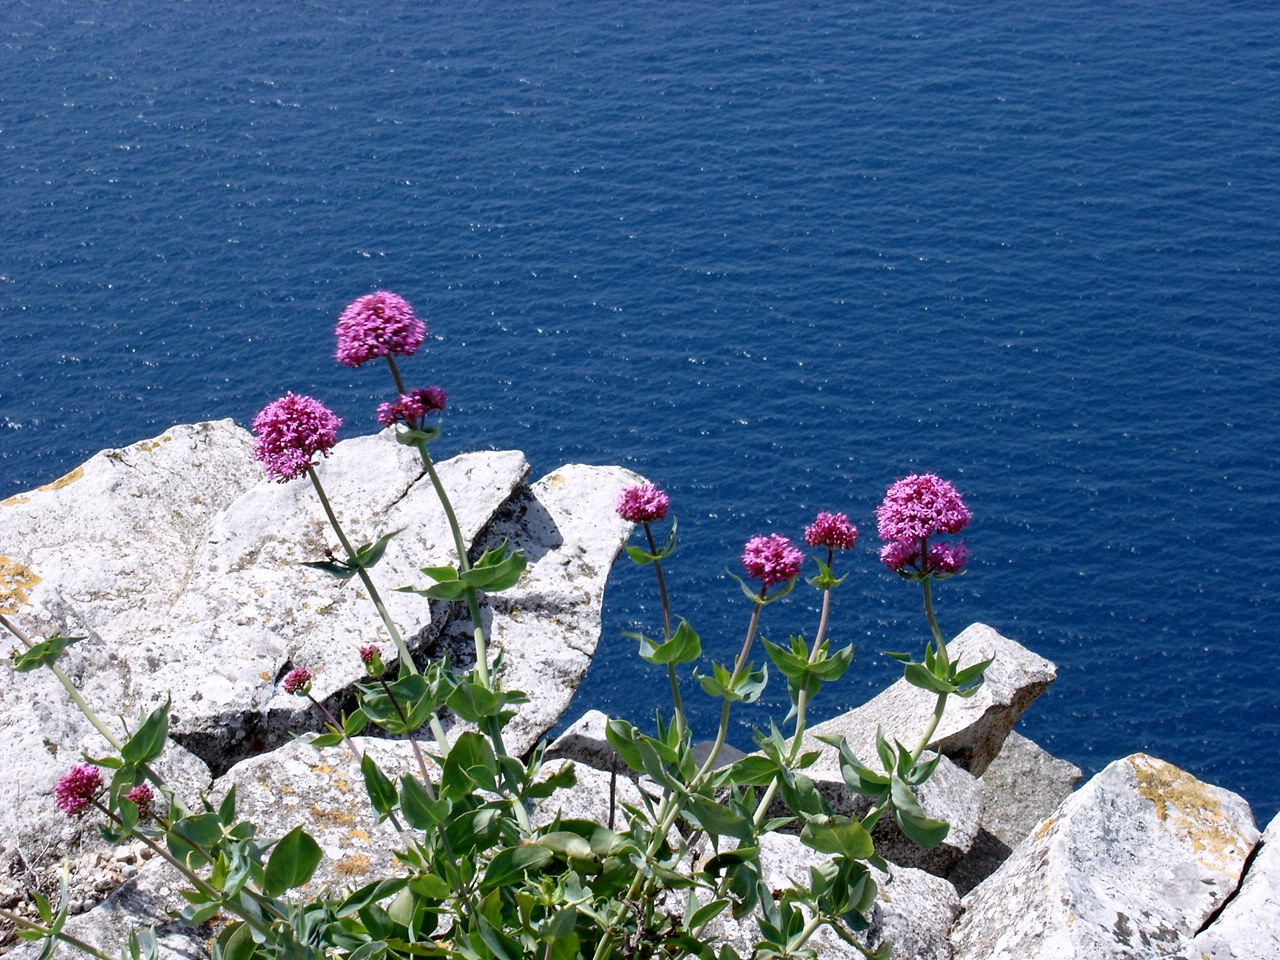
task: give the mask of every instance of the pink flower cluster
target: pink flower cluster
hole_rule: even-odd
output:
[[[814,522],[804,529],[805,542],[812,547],[827,547],[831,549],[853,549],[858,537],[858,530],[848,519],[845,513],[832,513],[823,511],[819,513]]]
[[[923,568],[920,563],[920,542],[895,541],[885,544],[880,550],[880,560],[894,572],[910,571],[935,573],[952,574],[960,572],[966,565],[969,555],[967,548],[961,543],[952,544],[938,543],[928,545],[927,566]]]
[[[154,800],[154,792],[147,784],[139,784],[123,795],[137,806],[140,818],[149,815],[151,804]]]
[[[255,417],[252,426],[254,437],[253,456],[262,463],[269,478],[277,482],[286,482],[304,474],[316,453],[324,455],[337,443],[337,433],[342,421],[314,397],[290,393],[269,404]]]
[[[411,356],[425,339],[426,325],[417,318],[409,304],[397,294],[386,291],[378,291],[356,299],[341,314],[336,327],[337,345],[335,357],[343,364],[355,368],[372,359],[390,355]]]
[[[369,677],[380,677],[387,671],[381,656],[380,648],[376,644],[359,647],[359,655]]]
[[[632,523],[645,523],[662,519],[667,515],[669,508],[669,496],[659,488],[651,484],[645,484],[626,488],[620,494],[616,504],[616,511],[621,518]]]
[[[297,667],[286,674],[282,681],[281,685],[285,693],[304,696],[310,693],[312,677],[311,672],[304,667]]]
[[[419,419],[427,414],[445,410],[447,396],[444,390],[437,386],[428,386],[400,396],[395,403],[385,402],[379,406],[376,417],[379,424],[388,428],[399,421],[411,426],[417,426]]]
[[[909,476],[892,484],[877,511],[878,531],[885,543],[880,552],[880,560],[894,572],[926,574],[954,574],[964,570],[969,554],[963,544],[927,543],[928,538],[938,534],[954,534],[963,529],[971,519],[970,512],[954,486],[932,473]]]
[[[950,483],[932,474],[909,475],[891,485],[876,512],[880,539],[887,541],[907,541],[930,537],[939,533],[953,534],[964,528],[970,520],[970,513],[957,491]]]
[[[753,579],[760,580],[764,588],[793,579],[799,574],[805,555],[785,537],[778,534],[752,537],[745,545],[742,562],[749,576]]]
[[[103,785],[102,775],[98,768],[90,764],[81,764],[72,767],[57,783],[54,790],[55,803],[67,816],[80,816],[88,808]]]

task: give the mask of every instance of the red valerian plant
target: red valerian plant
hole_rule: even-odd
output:
[[[466,607],[475,644],[475,667],[465,672],[442,660],[419,666],[382,600],[372,575],[398,530],[356,548],[348,539],[322,484],[320,460],[334,450],[341,421],[315,398],[287,393],[254,418],[254,454],[274,483],[308,478],[341,547],[306,565],[344,581],[358,576],[396,652],[390,667],[374,643],[357,649],[364,674],[353,711],[336,718],[313,692],[314,677],[306,666],[294,666],[279,682],[283,692],[308,699],[324,722],[316,746],[346,744],[360,768],[371,809],[399,832],[395,868],[351,893],[304,895],[323,853],[301,823],[281,838],[265,839],[236,815],[234,793],[217,808],[188,809],[151,768],[168,740],[168,704],[154,710],[122,741],[93,712],[55,661],[74,638],[30,639],[2,613],[0,623],[23,642],[14,670],[50,669],[114,751],[72,768],[54,789],[54,803],[70,817],[98,811],[102,835],[118,842],[136,838],[186,878],[184,921],[216,924],[212,960],[515,960],[599,960],[636,956],[742,960],[717,934],[717,916],[754,917],[758,938],[749,949],[752,960],[815,957],[809,939],[825,925],[875,960],[887,960],[889,944],[872,949],[859,941],[877,894],[872,868],[884,868],[870,835],[877,821],[890,816],[906,836],[926,847],[942,842],[948,826],[923,814],[914,794],[939,762],[925,755],[949,697],[974,695],[987,665],[951,663],[932,606],[931,583],[962,573],[967,555],[962,545],[929,541],[964,528],[971,515],[954,487],[930,473],[905,478],[891,486],[877,514],[884,563],[904,577],[921,582],[930,636],[920,661],[899,653],[906,681],[936,695],[934,714],[913,749],[878,738],[879,770],[863,763],[842,739],[824,741],[837,752],[844,781],[871,804],[863,816],[837,814],[803,771],[819,757],[806,735],[809,706],[825,685],[839,681],[853,661],[853,646],[834,647],[828,637],[838,558],[855,547],[859,532],[844,513],[821,512],[803,531],[818,571],[806,581],[822,595],[816,634],[776,644],[758,635],[767,609],[793,591],[806,565],[805,553],[777,531],[748,539],[740,556],[746,579],[734,575],[750,608],[746,634],[731,662],[705,664],[700,636],[686,619],[674,617],[664,569],[678,546],[669,493],[649,483],[622,490],[615,512],[643,530],[644,544],[625,548],[633,562],[653,568],[661,606],[661,636],[634,633],[642,660],[666,670],[673,702],[648,733],[621,719],[609,720],[605,733],[620,762],[654,792],[643,806],[622,808],[621,818],[565,818],[535,826],[528,806],[575,784],[571,764],[549,774],[542,766],[544,743],[524,757],[509,753],[502,732],[526,696],[506,687],[499,664],[491,664],[480,596],[510,589],[525,571],[525,556],[504,546],[471,556],[428,448],[442,428],[425,420],[446,408],[443,389],[407,390],[394,359],[415,354],[426,329],[401,296],[384,291],[359,298],[343,311],[336,328],[338,361],[352,367],[385,358],[398,400],[380,406],[376,418],[399,442],[417,449],[455,541],[451,564],[422,568],[429,584],[398,589]],[[786,680],[791,712],[757,732],[755,754],[723,764],[732,711],[758,703],[771,668]],[[784,890],[764,884],[760,838],[785,826],[825,860]],[[392,780],[353,738],[369,724],[409,743],[418,771]],[[696,760],[680,674],[696,664],[689,679],[721,708],[710,748]],[[101,960],[114,958],[65,932],[66,908],[35,921],[1,910],[27,940],[63,941]],[[156,940],[146,932],[129,936],[122,960],[157,960]],[[464,723],[447,735],[440,719],[446,709]],[[751,658],[759,648],[768,659],[758,667]]]

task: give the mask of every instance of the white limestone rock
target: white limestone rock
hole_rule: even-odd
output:
[[[506,747],[515,756],[527,752],[552,727],[569,704],[590,663],[599,639],[603,592],[612,564],[632,532],[632,525],[618,518],[614,506],[621,489],[643,482],[643,478],[624,468],[567,464],[516,494],[487,528],[472,553],[507,543],[524,550],[529,563],[519,582],[509,590],[482,598],[482,613],[493,656],[501,654],[504,664],[499,678],[503,688],[523,691],[529,698],[503,733]],[[454,663],[465,666],[474,662],[471,627],[464,615],[457,617],[443,637],[441,649],[448,652]]]
[[[615,763],[621,773],[623,769],[630,773],[606,738],[606,728],[609,718],[602,711],[592,709],[587,711],[570,725],[548,746],[545,756],[547,760],[563,758],[601,770],[608,771],[614,769]]]
[[[587,765],[561,759],[554,759],[545,764],[538,779],[543,781],[568,765],[573,767],[576,784],[569,789],[556,791],[552,796],[536,801],[529,813],[531,824],[535,827],[545,827],[557,818],[590,820],[619,832],[625,831],[627,825],[626,806],[644,808],[644,802],[636,782],[621,773],[616,776]]]
[[[959,909],[959,899],[950,884],[923,871],[894,865],[888,874],[871,869],[880,891],[869,918],[872,927],[857,936],[871,949],[889,940],[892,960],[951,960],[947,934]],[[809,868],[830,859],[806,847],[798,837],[771,832],[760,839],[762,877],[770,889],[807,885]],[[706,932],[734,948],[742,956],[751,956],[752,945],[759,940],[759,927],[752,916],[735,921],[726,911],[709,924]],[[807,943],[824,960],[860,960],[863,954],[823,925]]]
[[[947,649],[952,660],[967,665],[993,658],[982,687],[971,699],[949,698],[946,711],[929,744],[977,777],[999,752],[1005,738],[1025,709],[1053,682],[1057,669],[1052,663],[983,624],[975,623],[949,642]],[[865,763],[874,761],[876,730],[881,726],[887,739],[913,743],[927,727],[936,702],[936,695],[899,680],[874,698],[851,711],[809,728],[805,749],[822,749],[823,755],[816,768],[838,771],[838,754],[815,739],[818,735],[844,736],[853,752]]]
[[[1130,960],[1163,956],[1193,934],[1234,891],[1248,856],[1259,836],[1247,803],[1237,795],[1205,783],[1158,759],[1138,753],[1108,766],[1062,804],[1015,849],[1003,866],[964,898],[964,912],[951,937],[956,960]]]
[[[1276,816],[1267,827],[1239,888],[1217,917],[1201,932],[1170,956],[1169,960],[1263,960],[1280,957],[1280,816]]]

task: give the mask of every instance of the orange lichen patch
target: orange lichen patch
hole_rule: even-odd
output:
[[[325,809],[314,804],[310,806],[310,811],[317,821],[331,823],[343,826],[349,826],[357,822],[357,817],[348,811],[335,809]]]
[[[48,484],[38,487],[37,490],[42,491],[53,491],[61,489],[81,478],[84,472],[83,466],[76,468],[68,473]]]
[[[22,494],[16,494],[0,502],[0,507],[14,505],[18,505],[30,502],[30,497]]]
[[[1034,839],[1038,840],[1041,839],[1052,829],[1056,822],[1055,817],[1048,817],[1039,825],[1034,834]]]
[[[260,679],[265,682],[271,682],[274,678],[273,674],[268,671],[260,671]]]
[[[41,582],[42,578],[25,565],[4,555],[0,555],[0,614],[16,614],[19,608],[29,602],[28,591]]]
[[[369,857],[360,853],[355,853],[334,864],[334,872],[343,876],[353,876],[362,875],[368,872],[370,865]]]
[[[1156,816],[1165,831],[1189,844],[1193,853],[1204,868],[1238,875],[1250,847],[1248,839],[1240,833],[1239,825],[1224,809],[1216,789],[1174,766],[1158,759],[1141,753],[1125,758],[1135,773],[1135,788],[1140,795],[1154,804]]]
[[[565,483],[565,478],[560,473],[555,473],[547,478],[546,485],[549,489],[555,489],[561,486]]]
[[[369,834],[361,828],[354,828],[348,832],[348,837],[351,839],[368,843],[370,840]]]

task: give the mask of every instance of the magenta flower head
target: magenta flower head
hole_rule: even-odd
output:
[[[858,537],[858,530],[848,519],[844,513],[820,512],[813,523],[804,529],[805,542],[812,547],[826,547],[830,549],[853,549]]]
[[[359,648],[359,655],[369,677],[376,678],[382,676],[386,671],[379,647],[375,645],[370,645]]]
[[[757,536],[750,539],[745,545],[742,561],[749,576],[762,582],[764,587],[791,580],[799,574],[805,555],[785,537],[778,534],[772,534],[767,536]]]
[[[924,567],[920,562],[920,541],[894,541],[884,545],[880,552],[880,560],[890,569],[901,574],[953,575],[962,572],[969,560],[969,552],[962,543],[929,543],[927,557]]]
[[[411,356],[425,339],[426,325],[417,318],[408,302],[396,294],[386,291],[378,291],[359,298],[346,307],[340,316],[335,330],[337,338],[336,359],[346,366],[355,368],[372,359],[390,355]]]
[[[72,767],[57,783],[54,790],[55,803],[67,816],[80,816],[91,803],[103,784],[101,773],[96,766],[89,764],[81,764]]]
[[[282,483],[302,475],[312,463],[313,456],[317,453],[324,455],[337,443],[337,433],[342,421],[321,403],[309,396],[290,393],[269,404],[255,417],[252,427],[254,437],[253,456],[262,463],[269,478]]]
[[[306,696],[311,690],[312,674],[304,667],[297,667],[286,674],[282,681],[281,685],[285,693],[301,696]]]
[[[914,541],[941,533],[956,533],[965,527],[970,519],[970,513],[959,494],[950,483],[932,474],[909,475],[891,485],[876,512],[880,539],[887,541]]]
[[[644,484],[626,488],[621,492],[616,503],[616,511],[621,518],[632,523],[645,523],[666,518],[669,508],[669,497],[664,491],[652,484]]]
[[[386,428],[398,422],[403,422],[411,426],[415,426],[419,418],[427,414],[445,410],[447,397],[445,391],[436,385],[414,390],[407,394],[401,395],[395,403],[386,402],[379,406],[376,417],[378,422]]]
[[[140,817],[146,817],[150,812],[150,805],[154,799],[154,793],[148,785],[142,784],[136,786],[123,796],[136,805]]]

